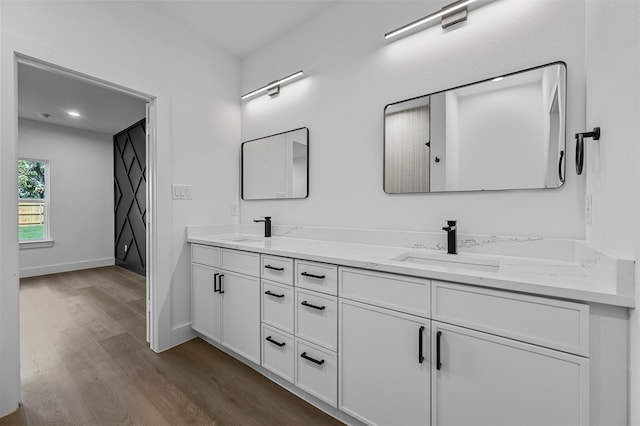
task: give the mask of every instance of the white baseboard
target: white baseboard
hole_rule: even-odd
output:
[[[191,327],[191,322],[184,324],[174,327],[171,331],[171,339],[170,337],[171,344],[171,348],[179,345],[196,337],[197,335]]]
[[[59,264],[32,267],[20,268],[20,278],[24,278],[43,275],[66,272],[99,267],[115,265],[115,259],[111,257],[109,258],[97,259]]]

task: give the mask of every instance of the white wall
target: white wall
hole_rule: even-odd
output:
[[[54,247],[26,249],[20,250],[20,276],[30,276],[114,264],[113,147],[113,135],[69,128],[26,119],[19,119],[18,130],[18,157],[49,160],[50,236],[54,241]],[[131,123],[136,121],[134,116]]]
[[[438,25],[392,43],[384,41],[383,34],[430,12],[445,4],[437,1],[340,2],[280,39],[242,60],[242,90],[248,91],[301,68],[307,77],[282,88],[279,97],[262,96],[242,103],[242,139],[247,140],[302,126],[310,128],[310,197],[306,200],[241,202],[241,220],[245,222],[259,216],[272,215],[275,224],[289,224],[439,231],[446,219],[458,219],[461,232],[506,235],[534,235],[565,238],[583,238],[584,179],[569,175],[564,187],[556,190],[533,190],[485,193],[388,195],[383,192],[383,108],[390,103],[506,73],[560,60],[568,63],[569,97],[567,133],[571,134],[584,126],[584,3],[575,1],[497,0],[470,12],[469,21],[457,28],[445,32]],[[573,158],[574,146],[568,143],[568,158]]]
[[[546,160],[541,142],[545,137],[543,132],[541,84],[537,82],[476,94],[458,96],[458,116],[457,120],[459,128],[458,145],[459,177],[458,184],[460,188],[542,188],[545,184]],[[448,161],[453,159],[448,155]]]
[[[640,181],[638,166],[640,159],[640,120],[640,2],[631,0],[619,1],[604,1],[588,0],[586,11],[587,106],[585,131],[600,125],[602,132],[600,142],[586,141],[587,148],[585,171],[587,182],[587,193],[592,194],[593,204],[592,224],[587,225],[587,238],[592,242],[626,257],[636,259],[635,279],[636,306],[640,306],[640,218],[638,204]],[[630,425],[640,425],[640,333],[640,316],[637,308],[631,311],[630,332]]]
[[[229,184],[237,179],[240,132],[238,60],[201,40],[185,29],[170,22],[140,2],[45,2],[1,2],[0,100],[1,104],[0,133],[0,242],[0,416],[16,408],[19,395],[18,318],[18,267],[16,173],[17,142],[16,71],[14,51],[155,96],[154,106],[157,125],[156,162],[158,166],[156,224],[158,229],[155,304],[158,326],[154,332],[155,350],[165,349],[190,337],[189,280],[189,255],[185,237],[185,224],[230,223],[231,204],[237,201],[237,185]],[[171,183],[192,184],[192,201],[171,201]]]

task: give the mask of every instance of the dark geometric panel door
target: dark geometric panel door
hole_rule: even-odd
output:
[[[143,275],[146,271],[146,136],[146,120],[144,119],[114,136],[114,174],[115,228],[115,260],[116,264]]]

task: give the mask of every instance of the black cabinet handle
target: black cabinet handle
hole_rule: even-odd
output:
[[[315,309],[320,310],[324,310],[325,308],[325,306],[319,306],[311,304],[306,301],[302,301],[304,302],[301,302],[301,305]]]
[[[218,279],[219,281],[219,288],[218,292],[221,294],[225,293],[224,292],[223,287],[223,282],[222,278],[224,277],[224,274],[220,274]]]
[[[285,346],[286,342],[278,342],[275,340],[270,336],[267,336],[265,340],[269,341],[269,342],[278,346],[281,347]]]
[[[418,353],[418,361],[421,365],[423,363],[425,358],[423,354],[423,333],[425,329],[424,325],[419,327],[418,336],[418,344],[419,348]]]
[[[306,352],[303,352],[300,356],[305,359],[310,361],[318,365],[320,365],[324,364],[325,360],[318,360],[308,356]]]
[[[268,290],[264,292],[264,293],[270,296],[272,296],[278,298],[282,298],[286,295],[283,294],[279,294],[273,293],[272,292]]]
[[[214,276],[214,293],[218,292],[219,291],[217,287],[218,279],[219,275],[220,275],[219,273],[215,273]]]
[[[440,370],[442,366],[441,357],[441,338],[442,332],[438,331],[436,337],[437,335],[436,342],[436,370]]]
[[[277,271],[284,271],[285,268],[283,267],[276,267],[269,265],[265,265],[264,268]]]
[[[301,275],[304,276],[319,279],[324,279],[325,277],[325,275],[316,275],[305,272],[302,272]]]

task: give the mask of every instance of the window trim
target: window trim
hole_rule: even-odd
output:
[[[51,224],[50,215],[51,217],[50,204],[50,195],[51,187],[50,172],[51,162],[50,160],[27,157],[18,157],[18,161],[40,162],[45,164],[45,197],[41,199],[29,199],[17,197],[18,204],[31,202],[44,204],[45,212],[44,219],[45,231],[45,235],[43,239],[22,240],[18,237],[20,249],[52,247],[54,245],[54,241],[51,237],[50,222]]]

